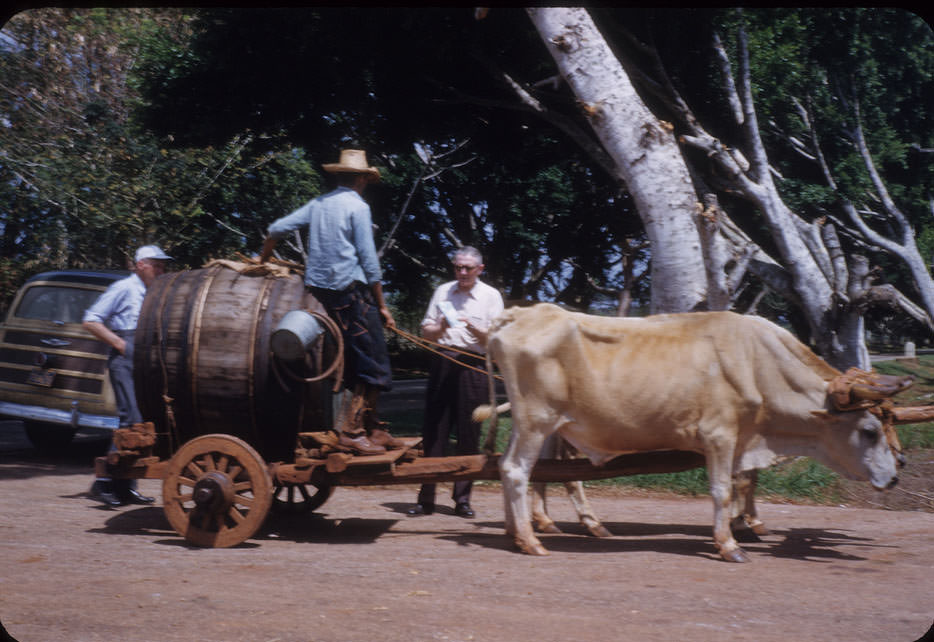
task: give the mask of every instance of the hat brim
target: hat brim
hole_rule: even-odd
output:
[[[349,166],[338,163],[331,163],[329,164],[323,164],[322,167],[326,172],[335,173],[350,173],[365,174],[375,181],[380,180],[381,176],[379,171],[376,167],[362,168]]]

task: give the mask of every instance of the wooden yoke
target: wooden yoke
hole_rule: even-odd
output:
[[[895,426],[898,423],[912,423],[907,417],[924,416],[925,407],[912,408],[913,413],[902,413],[900,420],[899,411],[890,398],[914,384],[914,378],[908,375],[898,376],[881,374],[874,371],[866,371],[856,368],[851,368],[843,374],[833,379],[828,386],[828,394],[835,408],[839,411],[868,410],[880,419],[887,442],[899,465],[903,466],[906,462]],[[934,407],[930,407],[931,417],[934,417]]]

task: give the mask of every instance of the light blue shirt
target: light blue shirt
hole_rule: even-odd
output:
[[[305,280],[307,285],[334,290],[344,290],[356,280],[367,285],[381,281],[382,274],[374,242],[370,207],[355,190],[345,187],[340,188],[315,198],[290,214],[275,221],[268,227],[268,236],[277,240],[293,231],[308,228],[308,241]]]
[[[133,274],[110,285],[84,314],[82,322],[100,322],[112,330],[119,331],[136,329],[139,316],[147,288],[138,275]]]

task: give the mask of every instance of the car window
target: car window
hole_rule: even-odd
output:
[[[100,295],[101,291],[88,289],[48,285],[31,287],[26,290],[15,312],[16,317],[27,319],[34,319],[67,323],[80,323],[86,309],[92,305]]]

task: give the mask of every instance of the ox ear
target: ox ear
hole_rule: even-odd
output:
[[[813,416],[826,422],[831,422],[833,419],[833,415],[826,410],[813,410],[810,411]]]

